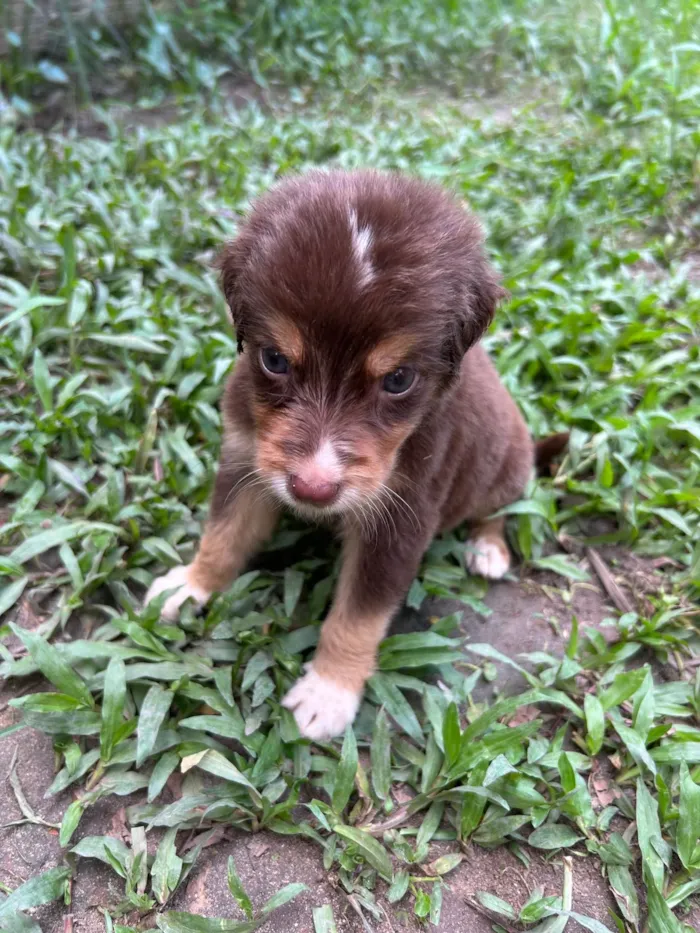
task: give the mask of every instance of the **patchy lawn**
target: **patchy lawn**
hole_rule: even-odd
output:
[[[360,3],[343,42],[320,51],[299,2],[268,43],[275,63],[266,88],[222,77],[215,95],[197,70],[185,94],[145,56],[140,59],[140,103],[72,113],[44,133],[27,126],[27,102],[7,110],[0,131],[0,548],[3,698],[0,704],[3,827],[0,831],[0,930],[134,929],[201,930],[417,930],[427,923],[446,931],[603,929],[678,933],[700,928],[700,655],[696,621],[700,573],[700,292],[697,269],[700,41],[692,4],[575,7],[562,0],[524,14],[518,4],[502,4],[477,50],[468,9],[450,44],[439,28],[461,16],[458,5],[413,3],[360,29]],[[199,617],[168,628],[139,603],[152,576],[192,555],[203,519],[220,440],[219,393],[237,351],[210,262],[250,199],[283,173],[324,164],[396,168],[440,180],[478,211],[511,296],[485,341],[536,435],[571,430],[571,449],[555,476],[534,482],[526,499],[509,509],[512,545],[521,558],[518,577],[491,587],[463,572],[460,534],[435,541],[382,656],[354,731],[336,744],[309,746],[279,702],[314,645],[331,590],[336,551],[326,537],[289,522],[261,561]],[[257,19],[251,71],[263,82],[264,28]],[[224,43],[220,35],[207,58],[187,53],[216,73]],[[323,59],[300,79],[304,55]],[[316,11],[326,35],[341,34]]]

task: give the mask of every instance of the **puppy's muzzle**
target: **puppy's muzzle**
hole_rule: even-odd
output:
[[[296,501],[321,508],[330,506],[337,500],[344,480],[344,470],[334,444],[331,440],[326,439],[321,441],[313,455],[305,459],[289,465],[286,481],[288,494]]]
[[[309,475],[292,475],[288,477],[287,484],[290,494],[299,501],[319,506],[328,506],[336,499],[340,490],[340,483],[330,481],[309,471]]]

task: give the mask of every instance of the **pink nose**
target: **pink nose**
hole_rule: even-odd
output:
[[[288,487],[293,496],[298,500],[320,505],[326,505],[332,502],[336,497],[340,488],[340,484],[322,479],[318,477],[303,477],[299,475],[293,475],[288,478]]]

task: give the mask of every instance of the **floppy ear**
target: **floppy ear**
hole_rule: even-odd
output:
[[[472,281],[465,308],[462,313],[461,328],[461,355],[465,354],[469,348],[481,338],[492,322],[498,304],[508,296],[508,292],[500,284],[496,273],[484,263],[481,274]]]
[[[246,254],[245,246],[242,236],[234,240],[226,243],[220,252],[214,265],[219,269],[221,287],[229,309],[230,317],[235,328],[239,354],[243,350],[245,331],[242,296],[239,287],[240,277],[244,267]]]
[[[508,292],[500,285],[497,275],[483,258],[476,261],[476,269],[460,292],[453,318],[451,332],[447,342],[446,355],[453,375],[457,374],[463,358],[467,352],[482,336],[492,321],[499,302],[508,297]]]

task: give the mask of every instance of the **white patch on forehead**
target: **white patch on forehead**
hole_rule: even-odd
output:
[[[356,211],[351,208],[349,215],[353,254],[359,268],[360,276],[359,280],[361,287],[368,285],[374,277],[374,271],[369,254],[373,241],[373,233],[369,226],[360,227]]]

